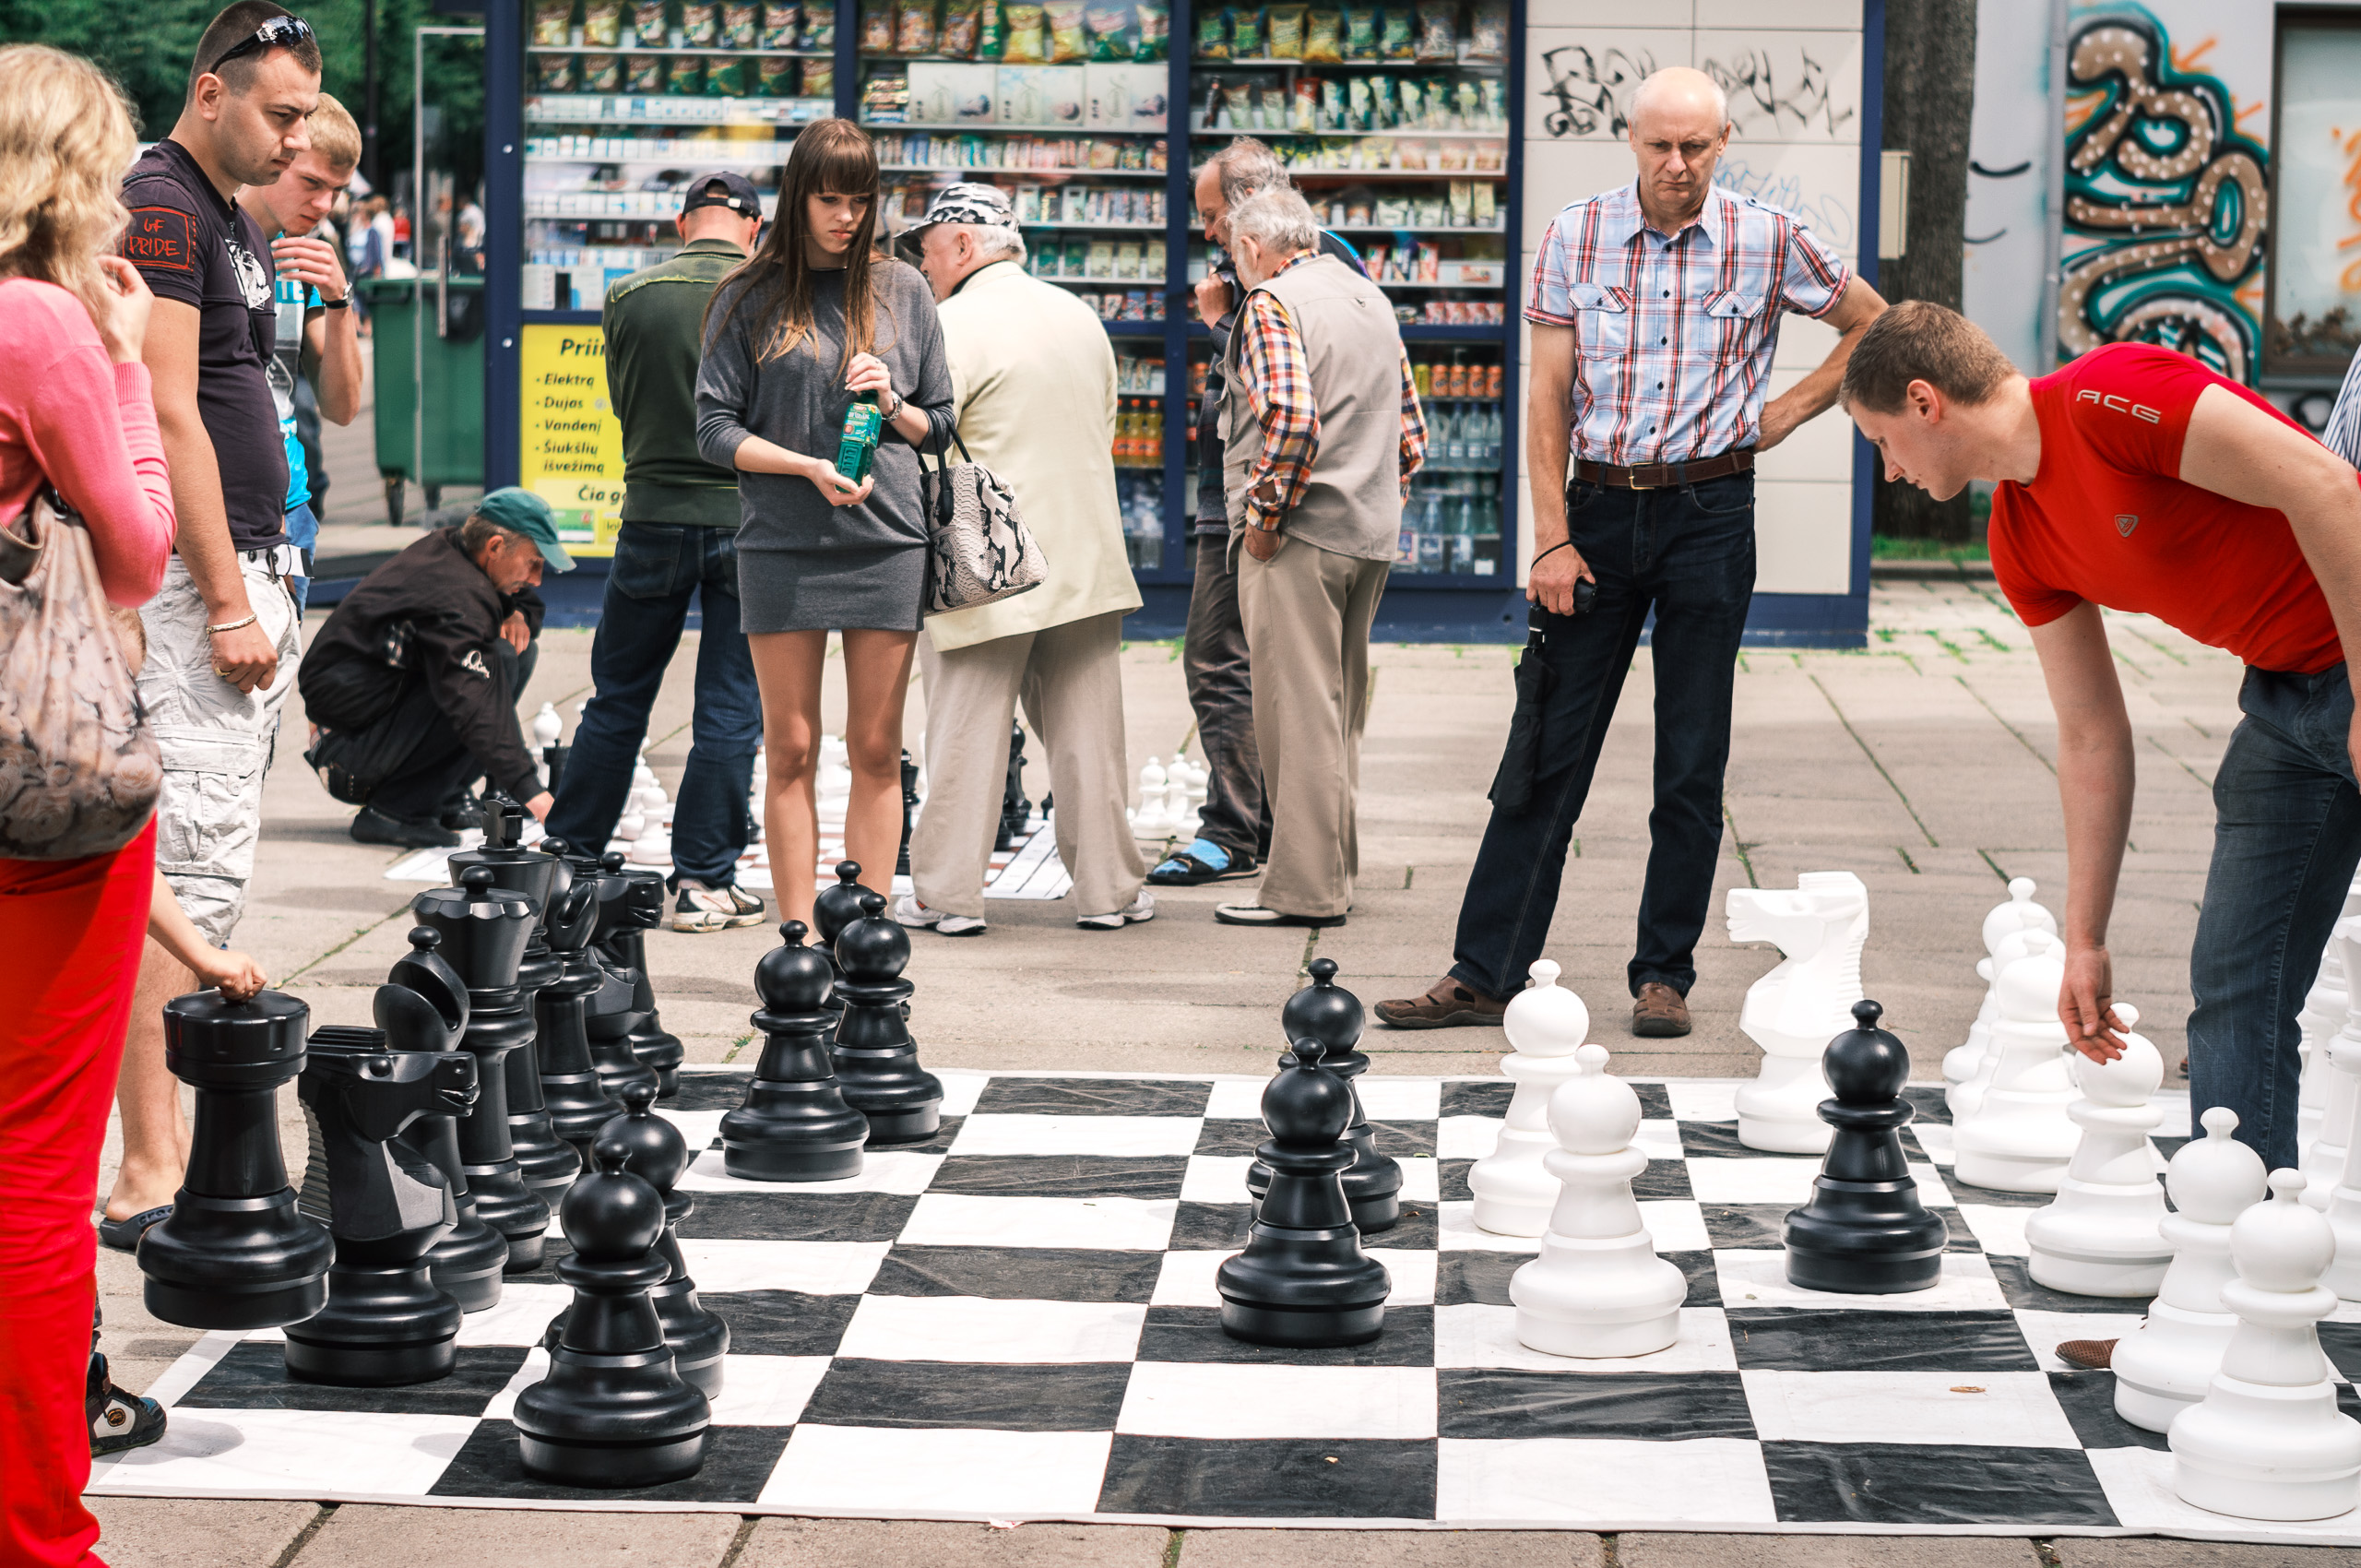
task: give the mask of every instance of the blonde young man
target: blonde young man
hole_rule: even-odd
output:
[[[160,745],[164,778],[158,808],[157,867],[206,941],[226,945],[243,911],[259,835],[263,778],[300,652],[299,614],[287,580],[302,570],[284,522],[290,479],[269,364],[278,335],[273,262],[260,226],[234,200],[240,186],[275,184],[310,147],[310,119],[319,101],[320,51],[307,24],[267,0],[240,0],[215,18],[198,42],[184,108],[172,132],[133,164],[122,194],[132,219],[121,247],[156,296],[144,347],[180,528],[160,594],[140,612],[149,647],[137,689]],[[186,1161],[176,1100],[158,1099],[155,1124],[133,1134],[100,1233],[108,1245],[127,1250],[168,1211]],[[160,1005],[196,987],[193,975],[151,941],[144,956],[126,1046],[126,1075],[150,1054],[160,1063]]]
[[[1046,750],[1058,851],[1074,884],[1070,896],[1081,928],[1115,931],[1154,917],[1154,896],[1143,887],[1145,867],[1123,814],[1127,766],[1120,659],[1121,616],[1141,605],[1120,531],[1111,445],[1117,395],[1116,362],[1102,322],[1072,294],[1027,275],[1008,196],[993,185],[959,182],[937,193],[925,216],[899,238],[903,256],[921,268],[937,301],[953,380],[956,422],[969,454],[1008,483],[1049,564],[1041,586],[995,604],[931,617],[919,646],[926,686],[928,800],[910,846],[914,892],[897,900],[896,919],[950,936],[984,932],[983,885],[1003,802],[1013,714],[1019,697]]]

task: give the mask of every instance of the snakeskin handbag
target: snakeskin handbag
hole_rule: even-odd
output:
[[[930,568],[928,614],[939,614],[986,605],[1038,588],[1046,577],[1046,560],[1038,542],[1022,519],[1013,491],[986,467],[974,461],[955,430],[961,462],[951,464],[945,452],[931,470],[920,454],[921,496],[929,531]]]
[[[87,528],[53,491],[43,490],[12,524],[0,525],[0,857],[51,861],[113,852],[136,837],[154,809],[162,780],[159,747],[136,694],[134,677],[141,648],[134,613],[115,610],[105,598]]]

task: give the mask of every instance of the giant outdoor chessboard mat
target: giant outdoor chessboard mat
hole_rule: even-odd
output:
[[[545,1268],[510,1280],[500,1306],[467,1320],[457,1373],[430,1385],[366,1392],[289,1382],[275,1333],[208,1335],[149,1391],[172,1408],[164,1442],[94,1467],[96,1493],[957,1519],[2020,1534],[2169,1533],[2215,1538],[2361,1545],[2361,1513],[2314,1525],[2267,1525],[2202,1513],[2172,1497],[2165,1442],[2114,1417],[2109,1373],[2070,1370],[2051,1354],[2059,1340],[2129,1333],[2144,1303],[2060,1296],[2027,1279],[2022,1222],[2044,1200],[1949,1186],[1949,1132],[1938,1090],[1912,1088],[1922,1119],[1906,1134],[1922,1191],[1953,1225],[1942,1283],[1904,1298],[1814,1295],[1786,1284],[1777,1238],[1784,1211],[1804,1201],[1818,1162],[1741,1147],[1726,1081],[1637,1082],[1650,1164],[1637,1189],[1655,1241],[1691,1280],[1678,1346],[1635,1360],[1580,1362],[1529,1352],[1513,1338],[1509,1276],[1538,1244],[1475,1230],[1465,1179],[1508,1103],[1506,1081],[1367,1076],[1358,1085],[1381,1146],[1405,1167],[1405,1219],[1371,1242],[1394,1279],[1383,1336],[1357,1349],[1290,1353],[1236,1343],[1219,1331],[1214,1268],[1246,1235],[1245,1170],[1260,1129],[1261,1078],[947,1073],[943,1132],[923,1148],[872,1154],[859,1179],[801,1188],[724,1177],[717,1145],[682,1181],[697,1206],[680,1231],[690,1270],[734,1335],[703,1473],[688,1480],[620,1494],[550,1487],[523,1477],[508,1412],[547,1363],[534,1345],[569,1294]],[[743,1093],[744,1070],[690,1070],[667,1114],[700,1146]],[[2345,1305],[2321,1334],[2343,1378],[2361,1377],[2361,1308]],[[2164,1130],[2186,1135],[2185,1095]]]

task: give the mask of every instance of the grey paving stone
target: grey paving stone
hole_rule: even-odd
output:
[[[2349,1548],[2254,1545],[2147,1538],[2095,1539],[2062,1538],[2051,1543],[2065,1568],[2325,1568],[2354,1562],[2356,1554]]]
[[[1619,1568],[2038,1568],[2039,1559],[2030,1539],[2009,1538],[1675,1534],[1626,1533],[1617,1538]]]
[[[1607,1560],[1600,1537],[1585,1532],[1465,1531],[1366,1531],[1244,1529],[1200,1529],[1184,1532],[1178,1568],[1299,1568],[1306,1562],[1348,1562],[1359,1568],[1488,1568],[1491,1565],[1529,1564],[1533,1568],[1601,1568]]]
[[[715,1568],[726,1554],[742,1523],[736,1515],[696,1513],[559,1512],[347,1504],[338,1510],[295,1557],[291,1568]],[[250,1561],[267,1565],[269,1556]]]
[[[972,1565],[1020,1568],[1160,1568],[1172,1533],[1160,1527],[1042,1523],[1004,1529],[983,1525],[914,1521],[842,1520],[767,1517],[759,1521],[731,1568],[968,1568]]]
[[[113,1568],[245,1568],[270,1564],[321,1511],[315,1503],[292,1502],[233,1502],[89,1496],[84,1502],[100,1521],[101,1533],[96,1550]]]

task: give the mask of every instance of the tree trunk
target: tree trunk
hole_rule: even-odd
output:
[[[1879,290],[1887,302],[1922,298],[1958,310],[1962,303],[1964,220],[1975,73],[1976,0],[1889,0],[1884,14],[1883,147],[1912,153],[1904,255],[1879,262]],[[1887,536],[1964,541],[1971,536],[1971,514],[1967,493],[1939,503],[1908,483],[1890,484],[1880,474],[1874,498],[1874,530]],[[1875,233],[1863,234],[1864,247],[1876,244]]]

